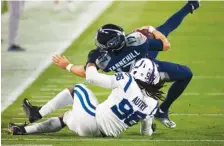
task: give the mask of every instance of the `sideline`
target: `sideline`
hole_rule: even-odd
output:
[[[90,3],[83,1],[77,1],[74,5],[78,5],[77,12],[73,14],[63,13],[57,14],[48,11],[52,11],[52,2],[45,2],[37,3],[38,5],[25,9],[24,15],[21,21],[21,44],[28,49],[24,52],[7,52],[7,44],[2,44],[2,50],[1,48],[2,58],[2,85],[1,105],[2,103],[1,112],[2,112],[10,105],[23,93],[25,89],[31,85],[46,68],[52,63],[51,59],[52,55],[56,54],[60,54],[64,52],[71,43],[78,38],[91,23],[105,10],[112,4],[112,0],[107,1],[95,1]],[[4,15],[3,23],[3,27],[5,27],[3,34],[3,37],[6,36],[7,21]],[[59,21],[64,18],[66,18],[66,21]]]

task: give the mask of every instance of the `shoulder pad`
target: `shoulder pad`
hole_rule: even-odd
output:
[[[133,82],[134,79],[133,78],[130,74],[123,72],[119,72],[115,74],[115,77],[121,89],[122,88],[124,91],[125,93]]]
[[[130,34],[125,37],[126,42],[127,46],[137,46],[141,45],[145,43],[147,39],[146,36],[145,36],[139,32],[134,32]]]
[[[87,63],[95,63],[96,59],[101,55],[100,51],[97,49],[93,49],[95,50],[91,50],[88,55],[88,58]]]
[[[106,54],[102,54],[101,56],[96,59],[96,65],[102,70],[104,70],[107,66],[111,59],[111,57],[110,56]]]

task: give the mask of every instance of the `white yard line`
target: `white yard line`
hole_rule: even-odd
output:
[[[48,95],[49,96],[44,95],[42,96],[31,96],[31,98],[37,100],[38,99],[42,99],[47,98],[45,99],[51,98],[54,96]],[[32,99],[32,101],[33,101],[33,100]]]
[[[185,92],[187,93],[183,93],[182,96],[204,96],[202,95],[211,96],[223,96],[224,94],[224,92],[219,92],[221,93],[217,92],[209,92],[205,93],[193,92]],[[93,93],[97,96],[104,95],[108,95],[111,93],[109,92],[95,92]]]
[[[58,92],[62,90],[61,88],[40,88],[39,91],[42,92],[56,91]]]
[[[32,96],[33,99],[38,100],[38,98],[42,100],[44,98],[52,98],[58,93],[63,90],[60,88],[42,88],[41,87],[40,92],[52,93],[50,95],[36,96]],[[224,92],[209,92],[205,93],[193,92],[185,92],[187,93],[183,93],[182,96],[204,96],[202,95],[211,96],[224,96]],[[94,92],[94,95],[99,96],[103,96],[108,95],[112,92],[109,91],[107,92]]]
[[[27,117],[22,117],[24,118],[20,117],[22,118],[12,118],[11,120],[23,120],[27,121]],[[47,120],[49,118],[42,118],[43,120]],[[25,114],[22,115],[25,116]],[[61,115],[56,115],[59,116]],[[17,122],[15,122],[15,123],[16,123]],[[13,122],[14,122],[14,121],[13,121]]]
[[[208,114],[200,113],[202,114],[198,113],[171,113],[170,116],[222,116],[220,117],[224,116],[224,114]]]
[[[201,113],[203,114],[197,113],[171,113],[170,116],[200,116],[215,117],[223,117],[224,115],[224,114],[212,114],[206,113],[208,114]],[[23,120],[28,118],[25,117],[19,117],[15,118],[12,118],[12,120]],[[50,115],[52,116],[57,116],[61,115],[57,113],[53,113],[53,114]],[[24,113],[18,113],[19,116],[22,116],[20,115],[24,116]],[[56,110],[59,111],[66,111],[66,109],[59,109],[61,110]],[[46,118],[41,118],[44,119],[48,119]]]
[[[215,75],[211,76],[205,75],[197,75],[199,76],[196,75],[192,78],[195,79],[224,79],[224,76],[220,75]]]
[[[17,83],[17,88],[4,98],[4,103],[3,101],[1,110],[2,112],[11,104],[16,100],[18,96],[22,94],[26,88],[34,82],[38,77],[51,63],[51,57],[56,54],[60,54],[65,51],[66,48],[76,39],[77,39],[84,30],[89,27],[90,24],[106,9],[111,5],[112,1],[101,2],[97,2],[97,1],[89,4],[88,9],[84,8],[85,10],[84,12],[77,16],[78,18],[76,19],[78,23],[75,24],[74,28],[77,28],[74,30],[73,28],[73,34],[69,39],[64,41],[65,42],[59,42],[59,44],[57,44],[58,48],[50,53],[46,58],[45,62],[44,62],[38,66],[37,67],[34,71],[32,71],[31,75],[27,76],[25,81],[20,82],[22,83]],[[30,55],[32,54],[27,54]]]
[[[73,138],[65,139],[55,139],[45,138],[41,139],[29,138],[25,138],[21,140],[28,141],[61,141],[65,142],[76,141],[118,141],[129,142],[127,141],[134,142],[224,142],[224,140],[207,139],[159,139],[155,140],[151,139],[126,139],[110,138],[77,138],[71,139]],[[11,138],[7,139],[6,139],[3,138],[2,141],[17,141],[22,139]]]
[[[2,144],[2,146],[51,146],[53,145],[47,144]]]

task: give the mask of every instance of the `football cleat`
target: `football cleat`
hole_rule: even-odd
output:
[[[9,52],[16,52],[25,51],[25,49],[17,45],[11,45],[8,49]]]
[[[167,112],[164,112],[160,109],[158,109],[155,115],[154,114],[155,119],[159,120],[162,124],[169,128],[175,128],[176,126],[175,122],[173,122],[173,121],[169,119],[168,114]]]
[[[200,7],[200,1],[198,0],[189,0],[188,2],[191,6],[192,8],[191,13],[194,13],[192,12],[196,10],[196,9]]]
[[[25,98],[22,103],[22,108],[23,106],[24,111],[28,117],[30,122],[31,123],[32,123],[42,118],[42,117],[39,112],[39,109],[42,107],[32,106],[32,104],[28,101],[29,100]]]
[[[154,123],[150,124],[150,121],[149,123],[145,122],[141,122],[140,125],[140,131],[141,135],[147,136],[151,136],[156,130],[156,124]],[[148,126],[151,125],[151,127]]]
[[[25,128],[24,128],[27,124],[26,123],[22,125],[17,125],[13,123],[9,123],[8,131],[13,135],[22,135],[26,134]]]

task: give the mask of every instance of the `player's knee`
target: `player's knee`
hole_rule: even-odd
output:
[[[69,91],[71,95],[73,95],[74,87],[72,87],[68,88]]]
[[[185,74],[186,78],[191,79],[193,76],[193,74],[190,68],[186,66],[184,66],[185,72]]]
[[[76,90],[78,91],[83,90],[81,91],[85,90],[83,91],[89,91],[87,90],[88,88],[83,84],[76,84],[73,89],[73,93],[75,89]]]

